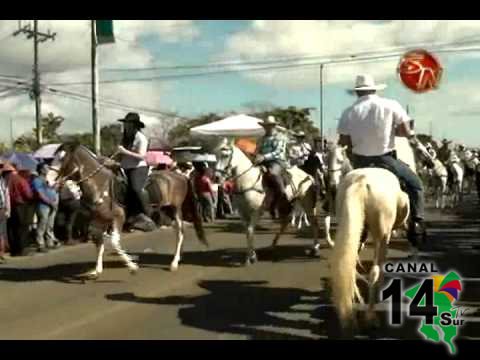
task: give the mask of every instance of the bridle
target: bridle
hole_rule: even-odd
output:
[[[92,178],[93,177],[104,168],[105,168],[105,162],[98,164],[98,166],[93,171],[76,182],[78,184],[80,184]],[[78,166],[76,166],[70,173],[60,178],[60,182],[64,182],[69,179],[78,172],[80,172],[80,170]],[[117,156],[119,152],[117,150],[114,154],[107,158],[108,160],[112,160],[115,156]],[[61,171],[53,168],[51,169],[55,171],[58,173]],[[57,182],[59,180],[58,176],[57,178]]]
[[[99,173],[103,169],[105,168],[105,161],[99,164],[94,170],[79,180],[75,182],[79,185],[89,180]],[[110,186],[111,181],[107,181],[107,184],[103,188],[98,190],[99,198],[95,202],[95,204],[102,204],[105,197],[108,196],[108,192],[106,195],[106,189]],[[77,166],[68,174],[59,178],[58,175],[56,181],[59,181],[60,183],[64,183],[68,180],[74,175],[80,172],[80,168]],[[118,150],[114,154],[107,158],[107,159],[111,160],[118,154]],[[62,168],[58,169],[50,168],[58,173],[59,173],[61,169]],[[71,154],[72,158],[76,155]],[[63,166],[63,160],[62,163]]]
[[[223,175],[227,175],[228,176],[224,179],[227,181],[235,181],[239,178],[244,175],[251,170],[257,165],[253,164],[246,170],[236,175],[229,175],[232,171],[233,151],[235,150],[231,149],[230,148],[230,152],[227,164],[224,169],[220,170],[215,170],[218,172]],[[238,195],[250,191],[256,191],[260,193],[264,193],[264,191],[262,190],[256,189],[255,187],[262,177],[262,173],[260,172],[259,176],[253,185],[252,188],[241,190],[243,191],[234,191],[233,193]]]

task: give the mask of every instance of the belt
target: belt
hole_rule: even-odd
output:
[[[354,156],[368,158],[376,157],[389,156],[395,157],[395,150],[392,150],[392,151],[379,155],[365,155],[353,154]]]

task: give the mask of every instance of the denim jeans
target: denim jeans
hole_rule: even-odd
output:
[[[37,225],[36,238],[37,246],[42,249],[45,245],[49,246],[53,246],[57,241],[54,234],[54,227],[55,219],[57,211],[57,207],[52,208],[52,207],[43,204],[37,205]]]
[[[416,221],[424,219],[424,191],[422,183],[420,179],[407,165],[390,154],[375,156],[362,156],[354,154],[353,157],[353,164],[355,169],[369,167],[373,166],[387,169],[396,175],[400,181],[404,183],[409,199],[411,216],[412,220]]]

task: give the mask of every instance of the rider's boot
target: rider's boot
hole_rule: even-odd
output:
[[[426,227],[424,223],[423,219],[416,219],[409,222],[409,226],[407,232],[407,238],[411,245],[419,250],[426,247]]]

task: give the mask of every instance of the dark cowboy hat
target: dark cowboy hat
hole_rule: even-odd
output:
[[[128,122],[137,124],[140,128],[145,128],[145,124],[140,120],[140,117],[138,113],[129,112],[125,117],[125,118],[117,120],[120,122]]]

